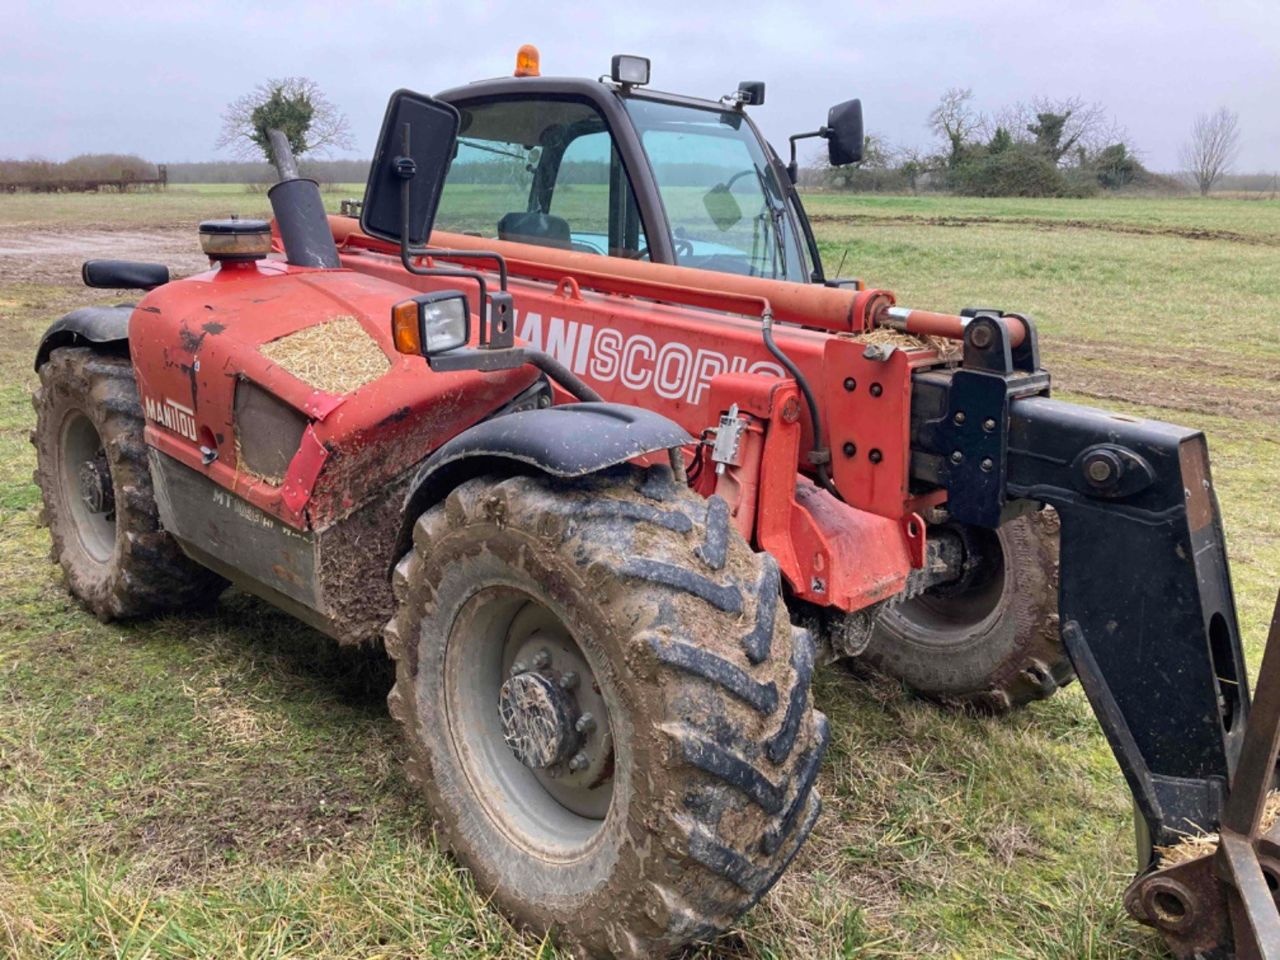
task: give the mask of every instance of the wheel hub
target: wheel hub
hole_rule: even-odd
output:
[[[519,761],[532,769],[541,770],[570,759],[582,739],[575,727],[579,712],[573,696],[551,678],[534,670],[511,677],[501,686],[499,706],[505,741]]]
[[[109,514],[114,511],[114,496],[109,467],[104,456],[99,455],[81,462],[77,471],[77,479],[79,496],[89,512],[94,515]]]
[[[514,756],[565,802],[573,806],[565,791],[594,790],[610,778],[613,765],[613,741],[603,697],[587,662],[573,640],[547,631],[535,631],[516,647],[509,661],[508,677],[499,690],[499,709],[504,740]]]

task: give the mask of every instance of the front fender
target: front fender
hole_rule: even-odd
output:
[[[693,443],[693,439],[682,427],[662,415],[633,406],[602,402],[583,402],[509,414],[479,423],[444,444],[424,462],[412,481],[406,500],[395,556],[399,557],[408,549],[414,522],[427,508],[443,499],[454,487],[468,479],[487,473],[526,473],[535,471],[565,478],[584,476],[645,454]]]
[[[135,308],[131,305],[83,307],[72,311],[53,323],[44,333],[37,350],[34,367],[38,371],[54,349],[64,346],[74,346],[82,343],[107,344],[127,342],[129,320]]]

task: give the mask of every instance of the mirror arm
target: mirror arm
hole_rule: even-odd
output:
[[[422,248],[411,247],[408,237],[408,227],[411,217],[411,182],[416,173],[416,166],[410,152],[410,124],[406,123],[402,126],[401,156],[395,158],[394,165],[401,180],[401,209],[400,258],[404,269],[412,275],[446,277],[472,280],[478,285],[480,329],[479,341],[483,346],[488,340],[487,308],[488,300],[487,285],[483,274],[454,268],[420,267],[411,262],[414,256],[430,255]],[[505,290],[505,261],[499,268]]]
[[[472,280],[477,284],[482,308],[479,312],[480,322],[480,346],[489,345],[489,314],[492,304],[484,274],[456,267],[421,267],[412,263],[411,257],[426,257],[452,259],[492,260],[498,268],[500,290],[505,293],[508,285],[508,268],[504,257],[496,252],[482,251],[439,249],[427,247],[411,247],[401,242],[401,261],[407,272],[415,275],[449,277]]]
[[[796,145],[796,140],[819,137],[828,138],[831,132],[824,126],[815,131],[793,135],[789,136],[790,157],[787,170],[791,183],[796,184],[798,177],[798,169]]]
[[[490,261],[495,263],[499,276],[499,289],[505,292],[508,288],[508,267],[504,256],[496,252],[488,251],[441,249],[427,247],[411,248],[411,253],[416,256],[426,256],[444,259],[456,259]]]
[[[427,255],[418,253],[403,245],[401,253],[402,264],[407,272],[417,276],[438,277],[471,280],[477,284],[480,309],[476,312],[480,320],[479,342],[482,347],[488,343],[488,309],[489,297],[487,284],[483,274],[458,268],[444,267],[423,267],[413,264],[411,257],[417,255]]]

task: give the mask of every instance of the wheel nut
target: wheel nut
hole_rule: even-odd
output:
[[[567,671],[561,677],[559,682],[562,689],[569,690],[575,689],[579,684],[580,679],[577,673],[573,671]]]
[[[958,411],[953,415],[953,420],[956,425],[960,425],[966,422],[966,414],[962,411]]]
[[[994,418],[988,418],[983,421],[982,427],[985,432],[993,432],[996,428],[997,424]]]
[[[578,772],[586,768],[589,764],[589,760],[585,753],[579,752],[572,757],[568,763],[568,767],[571,772]]]
[[[951,463],[958,464],[964,462],[964,454],[959,450],[955,450],[950,456]]]
[[[993,468],[994,464],[992,459],[988,457],[989,458],[983,458],[980,462],[980,467],[983,472],[990,472]]]
[[[596,722],[590,713],[583,713],[578,719],[575,724],[576,731],[582,734],[591,734],[596,728]]]
[[[551,662],[551,656],[549,651],[544,648],[535,655],[533,662],[534,668],[539,670],[547,668]]]

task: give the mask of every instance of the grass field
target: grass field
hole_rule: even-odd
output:
[[[126,625],[103,625],[81,611],[59,586],[31,477],[31,356],[44,325],[75,305],[113,300],[78,287],[78,260],[113,248],[163,256],[181,270],[200,266],[194,224],[204,217],[266,212],[266,197],[231,186],[131,196],[0,197],[0,905],[0,957],[556,957],[553,947],[514,929],[490,908],[435,842],[429,818],[399,772],[402,750],[385,710],[386,677],[358,669],[327,641],[252,598],[229,594],[212,613]],[[1119,898],[1131,868],[1131,807],[1114,762],[1077,686],[1006,720],[957,715],[914,700],[894,685],[831,668],[817,682],[817,702],[832,720],[833,740],[821,785],[827,810],[793,869],[754,912],[704,955],[736,958],[1134,958],[1160,955],[1157,941],[1125,919]],[[1011,201],[813,196],[808,201],[828,267],[895,290],[905,304],[942,309],[994,304],[1036,316],[1059,395],[1204,428],[1209,436],[1234,568],[1238,603],[1254,666],[1280,575],[1280,526],[1272,489],[1280,474],[1280,202],[1182,200]],[[331,190],[330,204],[359,190]]]

